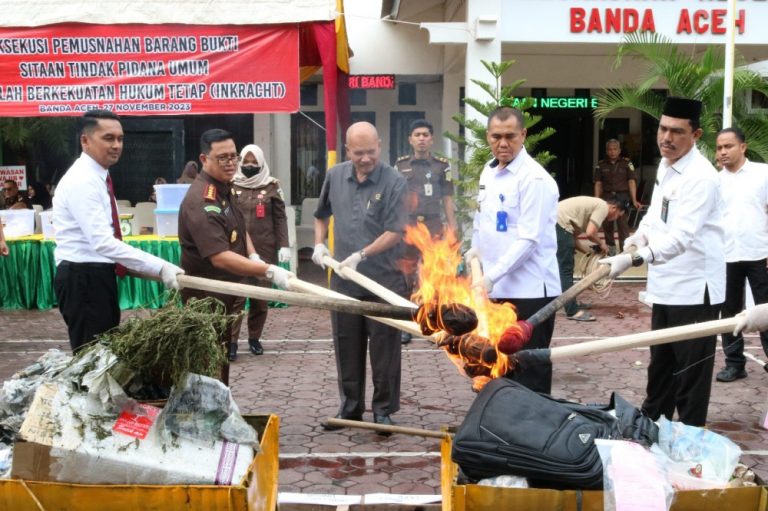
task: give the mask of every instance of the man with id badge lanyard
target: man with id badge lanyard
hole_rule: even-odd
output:
[[[702,133],[699,123],[701,102],[684,98],[669,97],[665,105],[657,133],[657,142],[662,156],[649,209],[634,235],[627,238],[624,245],[638,247],[634,255],[622,254],[599,261],[611,265],[610,278],[616,277],[630,267],[648,263],[647,300],[653,303],[651,328],[655,330],[717,319],[725,294],[725,273],[724,236],[719,175],[712,165],[695,146]],[[688,425],[705,426],[710,394],[716,344],[716,335],[650,347],[651,357],[648,369],[647,396],[641,408],[655,421],[662,415],[671,420],[676,408],[680,421]]]
[[[561,290],[557,257],[556,222],[559,193],[556,181],[524,149],[526,131],[522,112],[513,108],[501,107],[488,114],[487,139],[494,157],[484,168],[480,177],[476,211],[473,224],[472,246],[465,256],[467,263],[476,256],[481,260],[484,274],[482,286],[494,302],[507,302],[514,305],[519,319],[526,319],[559,295]],[[513,379],[535,391],[550,393],[552,372],[550,365],[517,368]],[[534,328],[527,348],[545,348],[550,346],[555,320],[554,315]]]

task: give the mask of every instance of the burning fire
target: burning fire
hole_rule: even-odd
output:
[[[419,271],[420,286],[411,298],[415,303],[428,305],[425,309],[439,310],[443,305],[460,304],[472,307],[478,318],[478,327],[471,333],[459,336],[442,333],[436,335],[438,346],[442,347],[462,373],[472,378],[474,390],[480,390],[490,379],[505,375],[512,366],[509,357],[498,350],[498,340],[513,327],[519,330],[515,308],[510,304],[493,304],[483,289],[473,288],[470,278],[457,275],[457,269],[462,261],[455,234],[447,229],[442,239],[433,239],[424,224],[406,227],[405,241],[419,249],[422,255]]]

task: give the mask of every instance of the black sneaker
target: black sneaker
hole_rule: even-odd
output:
[[[394,424],[389,415],[374,415],[374,423],[389,426],[393,426]],[[384,437],[388,437],[392,435],[392,431],[377,431],[377,434]]]
[[[411,334],[406,332],[402,332],[401,335],[401,345],[405,345],[410,343],[412,339],[412,335]]]
[[[716,376],[716,380],[720,382],[732,382],[738,379],[742,379],[747,377],[747,373],[744,368],[740,369],[732,366],[726,366],[725,368],[718,372]]]
[[[259,339],[250,339],[248,340],[250,351],[251,351],[253,355],[261,355],[265,352],[264,351],[262,344],[260,343]]]

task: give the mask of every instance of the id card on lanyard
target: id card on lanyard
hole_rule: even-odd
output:
[[[505,198],[503,194],[499,194],[500,204],[500,208],[496,214],[496,232],[507,232],[507,225],[508,213],[503,210],[503,205]]]

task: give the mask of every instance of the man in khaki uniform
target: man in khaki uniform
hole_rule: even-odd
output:
[[[579,235],[584,234],[588,240],[599,246],[601,254],[607,254],[609,248],[599,236],[599,226],[605,222],[612,222],[624,216],[630,204],[612,198],[605,201],[601,199],[587,196],[579,196],[563,200],[558,203],[557,226],[557,257],[562,289],[564,291],[573,286],[574,256],[574,249],[586,254],[593,250],[586,243],[578,239]],[[565,312],[568,319],[579,321],[595,321],[594,315],[579,308],[575,299],[565,304]]]
[[[406,179],[408,184],[406,200],[409,215],[408,224],[412,226],[422,223],[428,228],[433,238],[442,237],[444,225],[455,232],[457,226],[455,218],[455,208],[453,199],[454,187],[452,182],[450,164],[446,159],[430,153],[433,142],[433,125],[424,119],[418,119],[411,122],[408,141],[412,148],[412,154],[399,157],[395,166]],[[410,245],[404,245],[403,268],[408,284],[407,294],[411,295],[418,281],[418,264],[420,257],[419,250]],[[401,336],[401,342],[406,345],[411,339],[411,334],[403,332]]]
[[[621,157],[621,146],[619,140],[611,139],[606,142],[606,159],[600,160],[595,168],[594,177],[594,196],[606,200],[615,198],[623,202],[630,201],[632,206],[638,209],[641,205],[636,198],[637,188],[637,180],[634,167],[630,159]],[[623,251],[625,239],[629,236],[629,227],[627,215],[623,215],[617,220],[619,243],[619,252]],[[608,247],[615,248],[614,233],[614,222],[610,220],[603,223],[603,229]]]
[[[179,212],[179,241],[181,248],[181,264],[188,275],[239,283],[244,283],[247,277],[262,277],[287,290],[292,273],[278,266],[264,263],[258,256],[246,231],[245,220],[237,205],[232,183],[240,157],[236,151],[235,143],[230,132],[218,129],[205,131],[201,137],[201,156],[202,170],[190,187],[181,204]],[[227,314],[234,313],[237,297],[184,288],[181,292],[184,302],[192,298],[215,297],[223,303]],[[230,330],[220,337],[222,349],[226,354],[232,334]],[[229,363],[224,364],[221,374],[221,381],[228,385],[229,373]]]

